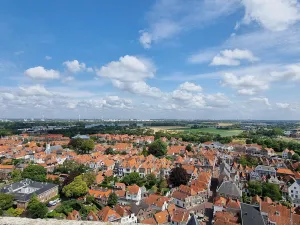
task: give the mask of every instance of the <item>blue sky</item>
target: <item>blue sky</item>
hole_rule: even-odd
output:
[[[2,0],[0,4],[0,118],[39,118],[43,115],[47,118],[77,118],[79,114],[84,118],[117,118],[121,119],[134,118],[140,119],[159,118],[204,119],[300,119],[299,85],[300,81],[300,3],[296,0],[171,0],[88,1],[62,1],[54,0],[50,2],[34,0],[24,1],[14,1]]]

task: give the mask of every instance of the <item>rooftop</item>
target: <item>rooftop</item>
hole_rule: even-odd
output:
[[[245,225],[254,225],[252,224],[259,225],[264,225],[264,222],[259,210],[259,207],[256,207],[248,204],[242,203],[241,204],[241,214],[242,224]]]
[[[51,183],[39,182],[33,181],[29,179],[25,179],[21,181],[13,183],[4,187],[0,189],[0,192],[12,194],[14,196],[15,200],[22,201],[26,202],[30,200],[31,196],[34,194],[38,195],[47,191],[57,186],[57,185]]]

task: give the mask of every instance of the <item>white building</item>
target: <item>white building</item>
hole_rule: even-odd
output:
[[[142,195],[141,188],[135,184],[131,186],[129,186],[127,187],[126,196],[126,200],[137,201],[138,203],[141,199]]]
[[[300,181],[298,181],[294,182],[288,189],[288,191],[290,198],[291,198],[294,205],[294,207],[300,206]]]
[[[282,158],[285,159],[289,159],[296,153],[292,150],[286,149],[282,152]]]

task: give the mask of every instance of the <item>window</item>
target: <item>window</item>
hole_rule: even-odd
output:
[[[295,195],[295,198],[298,198],[298,195]]]
[[[291,193],[293,193],[293,190],[291,190]]]
[[[296,189],[296,187],[293,188]]]

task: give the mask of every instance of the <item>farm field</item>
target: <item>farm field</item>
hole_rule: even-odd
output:
[[[186,128],[182,128],[180,129],[176,129],[177,131],[194,132],[203,132],[215,134],[219,134],[224,137],[228,136],[232,136],[237,135],[243,132],[241,131],[243,130],[227,130],[212,128],[204,128],[194,129]],[[175,128],[172,128],[172,130],[175,130]]]
[[[184,129],[189,129],[189,128],[182,126],[148,126],[150,127],[146,127],[155,131],[153,132],[164,131],[174,131]]]

